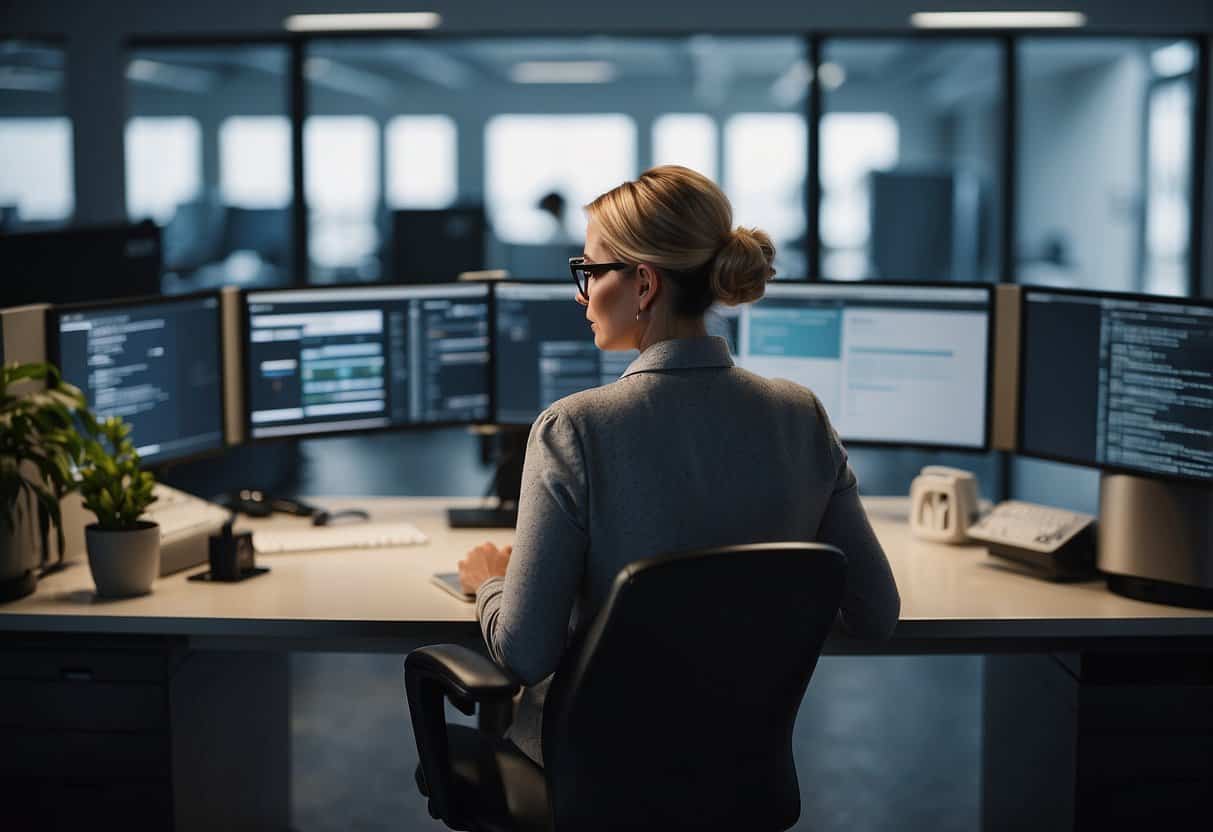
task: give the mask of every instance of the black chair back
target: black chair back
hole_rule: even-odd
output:
[[[620,573],[600,614],[564,659],[546,701],[543,734],[544,765],[556,830],[681,829],[761,830],[787,829],[800,817],[799,789],[792,754],[792,731],[800,703],[841,600],[847,560],[838,549],[821,544],[769,543],[712,549],[633,563]]]

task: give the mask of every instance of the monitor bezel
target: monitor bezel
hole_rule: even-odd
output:
[[[818,287],[823,286],[852,288],[863,287],[895,289],[943,289],[984,290],[986,297],[987,331],[986,335],[985,390],[985,400],[983,410],[982,445],[965,444],[877,440],[856,438],[848,438],[839,431],[840,438],[845,448],[900,449],[932,451],[946,450],[985,454],[991,450],[991,430],[993,418],[992,410],[994,402],[994,358],[996,315],[995,305],[996,301],[995,290],[998,284],[985,282],[931,281],[844,281],[834,280],[806,281],[776,280],[769,285],[780,285]]]
[[[1046,293],[1088,298],[1133,301],[1179,306],[1185,305],[1213,309],[1213,299],[1154,295],[1138,293],[1052,287],[1040,285],[1020,284],[1019,315],[1020,329],[1016,396],[1017,400],[1015,454],[1025,457],[1080,466],[1105,472],[1207,487],[1213,486],[1213,478],[1206,479],[1177,474],[1162,473],[1131,467],[1024,450],[1026,354],[1027,345],[1026,326],[1028,293]]]
[[[249,303],[248,296],[256,294],[339,293],[357,289],[372,291],[413,290],[431,291],[446,288],[464,288],[474,286],[485,286],[489,319],[489,373],[493,365],[492,345],[493,295],[491,281],[476,280],[438,283],[412,284],[387,283],[371,284],[348,284],[282,287],[244,288],[239,292],[240,317],[240,334],[242,390],[243,406],[242,421],[246,443],[258,444],[297,440],[336,438],[457,427],[479,427],[493,424],[492,420],[495,410],[495,397],[490,375],[488,412],[489,417],[483,420],[451,420],[391,423],[370,427],[341,427],[328,430],[308,430],[312,425],[305,425],[297,432],[257,436],[254,432],[251,403],[252,379],[249,362],[249,336],[251,332]]]
[[[229,405],[227,387],[225,383],[226,351],[223,335],[223,304],[221,290],[205,290],[175,295],[151,295],[68,304],[51,305],[47,308],[45,318],[46,358],[60,371],[59,323],[63,315],[84,312],[102,311],[141,305],[162,306],[191,301],[214,299],[216,303],[216,323],[215,336],[219,362],[220,392],[219,413],[222,438],[218,447],[196,451],[167,459],[151,460],[140,457],[140,466],[147,470],[161,471],[176,465],[214,457],[223,454],[231,445],[231,436],[227,428],[226,414]]]

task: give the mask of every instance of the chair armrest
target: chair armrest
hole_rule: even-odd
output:
[[[449,817],[451,786],[451,767],[443,703],[446,698],[464,714],[471,715],[477,703],[491,705],[509,702],[520,689],[520,684],[487,658],[459,645],[444,644],[424,647],[410,652],[405,660],[405,687],[421,769],[429,799],[430,816],[444,820]]]
[[[492,703],[512,699],[521,688],[520,684],[488,658],[460,645],[440,644],[416,649],[405,658],[406,677],[411,672],[440,686],[447,697],[462,712],[470,716],[476,703]]]

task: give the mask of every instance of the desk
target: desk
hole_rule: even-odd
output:
[[[507,530],[449,530],[445,523],[444,508],[479,502],[441,498],[315,499],[327,508],[363,506],[378,520],[410,519],[431,538],[428,545],[383,549],[267,555],[258,558],[272,573],[231,586],[186,582],[191,570],[159,580],[150,596],[119,601],[96,599],[86,563],[77,563],[43,580],[35,594],[0,608],[0,634],[9,646],[137,651],[163,658],[172,764],[173,814],[179,828],[235,828],[237,817],[214,815],[213,796],[223,783],[263,779],[278,766],[289,772],[285,651],[297,650],[406,652],[414,646],[439,640],[475,642],[479,637],[473,608],[429,585],[431,572],[452,570],[462,553],[481,540],[509,541]],[[1018,787],[1044,788],[1004,769],[1026,754],[1028,768],[1040,773],[1038,725],[1049,724],[1049,737],[1062,737],[1072,747],[1082,739],[1076,715],[1088,675],[1102,685],[1113,676],[1120,687],[1148,682],[1163,691],[1177,673],[1192,688],[1192,655],[1202,664],[1213,651],[1213,613],[1151,604],[1111,595],[1099,581],[1056,585],[1025,576],[990,559],[981,547],[935,544],[912,539],[906,523],[907,500],[897,498],[865,499],[875,529],[890,559],[902,597],[902,619],[891,641],[875,645],[834,637],[826,651],[847,654],[928,653],[997,653],[987,664],[985,745],[1000,752],[986,755],[986,827],[994,830],[1018,793],[990,791],[1009,776]],[[286,825],[289,797],[284,774],[263,790],[273,797],[249,808],[260,826]],[[1172,726],[1209,707],[1209,683],[1202,678],[1194,697],[1165,721]],[[1053,751],[1073,776],[1083,751]],[[247,528],[306,523],[296,517],[244,522]],[[241,763],[231,763],[222,751],[225,733]],[[1063,790],[1073,796],[1084,787],[1072,777]],[[186,753],[199,743],[216,750],[211,754]],[[194,793],[191,783],[203,783],[210,796]],[[1025,737],[1030,747],[1012,753]],[[1071,711],[1068,724],[1056,709]]]

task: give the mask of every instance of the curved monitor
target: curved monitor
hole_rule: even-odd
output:
[[[1022,305],[1019,436],[1018,452],[1036,457],[1156,477],[1213,482],[1213,301],[1024,287]]]
[[[490,296],[487,284],[466,283],[417,287],[340,287],[246,293],[245,302],[244,354],[248,435],[253,438],[312,435],[407,426],[486,422],[490,416],[489,337]]]
[[[100,417],[119,416],[132,425],[131,437],[144,463],[155,465],[218,450],[224,445],[220,298],[216,292],[205,294],[52,308],[48,314],[48,355],[60,369],[65,380],[81,388],[92,410]]]
[[[764,376],[792,380],[812,390],[822,402],[841,438],[851,443],[892,444],[982,450],[988,446],[992,320],[992,286],[975,284],[776,283],[768,286],[764,298],[741,310],[735,361],[738,365]]]

